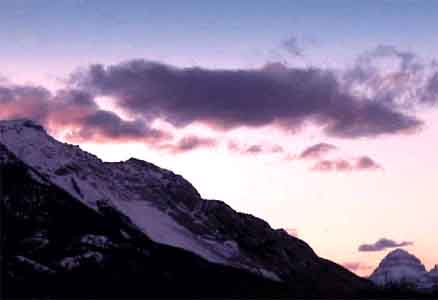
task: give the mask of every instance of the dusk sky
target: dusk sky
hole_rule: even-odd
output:
[[[429,269],[438,262],[438,1],[253,1],[168,1],[2,0],[0,6],[0,119],[29,118],[41,123],[58,139],[75,144],[107,161],[121,161],[135,156],[180,174],[192,182],[204,198],[223,200],[237,210],[253,214],[266,220],[275,228],[285,228],[311,245],[318,255],[334,260],[361,275],[368,275],[391,249],[400,245],[420,258]]]

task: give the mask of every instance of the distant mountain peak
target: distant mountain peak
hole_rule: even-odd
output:
[[[407,251],[407,250],[401,248],[397,248],[397,249],[390,251],[387,256],[414,256]]]
[[[421,264],[421,262],[416,256],[401,248],[398,248],[388,253],[386,257],[383,259],[382,263],[384,264],[389,261],[400,260],[402,260],[414,262],[417,264]]]
[[[400,248],[392,251],[385,256],[370,277],[371,280],[378,285],[382,286],[406,284],[412,285],[420,289],[426,289],[430,288],[436,284],[431,278],[425,267],[419,258],[405,250]]]

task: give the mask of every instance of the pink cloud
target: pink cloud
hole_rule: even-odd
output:
[[[362,156],[353,160],[341,159],[325,160],[321,160],[315,163],[311,168],[312,171],[325,172],[339,172],[362,171],[373,171],[381,169],[381,166],[368,156]]]
[[[337,149],[337,147],[331,144],[325,143],[319,143],[314,145],[313,145],[305,149],[299,156],[302,159],[317,159],[321,157],[325,154],[332,151]]]
[[[169,143],[158,145],[157,148],[166,150],[174,154],[177,154],[194,150],[200,148],[211,148],[216,146],[218,142],[215,139],[211,138],[200,137],[195,135],[189,135],[181,138],[175,143]]]
[[[366,273],[373,269],[373,267],[365,264],[362,262],[354,261],[352,262],[345,262],[340,265],[344,266],[347,269],[355,273]]]

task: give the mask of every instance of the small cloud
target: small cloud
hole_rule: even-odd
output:
[[[237,152],[244,155],[247,154],[253,155],[264,154],[276,154],[285,152],[284,148],[281,145],[275,144],[276,145],[262,144],[242,145],[237,142],[233,141],[229,141],[228,144],[228,150],[232,151],[233,152]]]
[[[167,150],[172,153],[177,154],[186,152],[194,150],[200,148],[209,148],[213,147],[217,145],[217,141],[212,138],[208,138],[200,137],[193,135],[183,136],[180,140],[178,140],[176,144],[171,144],[171,143],[159,145],[157,148]]]
[[[301,46],[300,46],[296,37],[294,36],[292,36],[282,42],[281,45],[288,53],[294,56],[303,56],[303,50]]]
[[[384,238],[382,238],[372,244],[363,244],[358,247],[358,251],[365,252],[383,251],[384,250],[389,248],[393,248],[409,246],[414,244],[413,242],[407,241],[397,242],[393,240]]]
[[[334,162],[334,166],[336,171],[352,171],[353,169],[352,165],[346,160],[342,159]]]
[[[356,162],[355,169],[360,170],[366,170],[381,169],[381,166],[368,156],[361,156],[363,157],[359,157]]]
[[[263,147],[260,145],[253,145],[249,146],[246,150],[244,150],[245,153],[252,154],[258,154],[263,152]]]
[[[372,159],[367,156],[362,156],[358,158],[353,160],[342,159],[326,160],[321,160],[315,163],[310,169],[314,171],[325,172],[330,172],[335,171],[339,172],[362,171],[370,171],[382,169],[382,167]]]
[[[239,146],[236,142],[232,141],[229,141],[228,144],[228,150],[233,152],[237,152],[240,151],[240,147]]]
[[[351,171],[354,169],[353,168],[349,162],[343,159],[340,159],[336,160],[324,160],[318,161],[312,168],[311,166],[311,170],[316,171],[323,172],[340,171],[344,172],[347,171]]]
[[[305,149],[300,155],[299,157],[302,159],[314,159],[319,158],[325,154],[329,152],[337,149],[338,148],[334,145],[326,143],[319,143]]]
[[[273,147],[272,145],[271,152],[274,153],[280,153],[284,152],[284,148],[282,146],[278,145],[274,145]]]
[[[353,272],[362,272],[370,270],[374,267],[367,265],[366,265],[361,262],[345,262],[340,264],[345,267],[347,269]]]

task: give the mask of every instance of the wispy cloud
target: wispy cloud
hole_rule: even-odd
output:
[[[304,159],[315,159],[320,158],[327,153],[337,149],[338,148],[334,145],[326,143],[320,143],[310,146],[303,151],[302,152],[299,156],[299,158]]]
[[[273,154],[284,153],[285,149],[280,145],[276,144],[265,144],[261,143],[253,144],[246,145],[248,144],[242,144],[234,140],[232,140],[228,142],[228,150],[244,155],[246,154],[250,155],[267,154]]]
[[[435,83],[438,66],[435,62],[428,62],[423,60],[414,52],[401,50],[391,45],[380,45],[375,48],[360,55],[357,59],[353,67],[343,74],[343,82],[351,92],[365,94],[374,99],[389,106],[399,109],[405,110],[414,106],[435,104],[438,103],[438,90]]]
[[[370,244],[363,244],[359,246],[358,250],[362,252],[382,251],[386,249],[391,248],[403,247],[413,245],[413,242],[407,241],[397,242],[393,240],[385,238],[380,239],[374,243]]]
[[[367,156],[362,156],[357,159],[355,165],[355,169],[360,170],[374,170],[381,169],[383,168],[379,164],[369,157]]]
[[[177,154],[191,151],[202,148],[210,148],[214,147],[219,143],[213,138],[200,137],[195,135],[188,135],[181,138],[175,143],[168,143],[162,144],[157,146],[157,148],[168,151],[174,154]]]
[[[381,166],[368,156],[363,156],[351,160],[339,158],[337,159],[327,160],[327,159],[316,162],[311,168],[312,171],[325,172],[339,172],[362,171],[366,171],[366,170],[370,171],[382,169]]]
[[[290,54],[294,56],[302,56],[303,54],[303,49],[301,45],[299,43],[297,37],[293,36],[291,36],[283,41],[282,40],[281,46]]]

